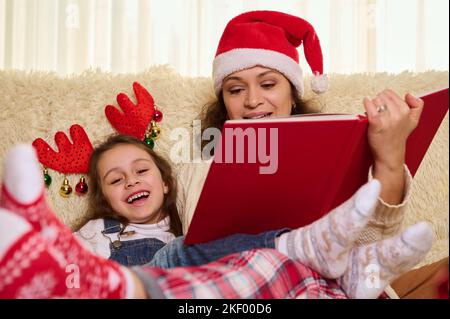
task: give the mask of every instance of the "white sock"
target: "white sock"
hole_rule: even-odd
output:
[[[301,262],[305,265],[313,269],[325,277],[330,278],[337,278],[341,276],[347,268],[349,253],[355,241],[367,224],[375,209],[380,191],[380,182],[374,179],[360,188],[353,197],[342,204],[320,219],[309,225],[281,235],[276,246],[277,250]]]
[[[338,282],[349,298],[377,298],[384,290],[387,285],[400,275],[409,270],[422,260],[431,248],[433,239],[433,234],[429,225],[425,222],[420,222],[406,229],[403,233],[398,236],[386,239],[367,246],[356,247],[352,250],[347,270],[342,277],[338,279]]]

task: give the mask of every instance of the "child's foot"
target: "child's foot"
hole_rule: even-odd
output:
[[[377,298],[384,291],[385,287],[397,277],[403,273],[409,270],[424,258],[432,246],[433,236],[430,226],[425,222],[420,222],[406,229],[401,235],[368,245],[369,246],[355,247],[352,251],[347,270],[343,276],[337,280],[338,282],[349,298]]]
[[[298,260],[304,264],[318,272],[323,276],[329,278],[339,278],[345,271],[348,264],[349,253],[355,241],[367,224],[375,209],[380,189],[380,184],[377,180],[373,180],[360,188],[354,196],[317,221],[309,225],[281,235],[278,240],[277,249],[281,252],[286,253],[290,257]]]
[[[75,257],[69,262],[64,254],[44,240],[25,219],[10,211],[0,208],[0,299],[7,298],[114,298],[129,297],[134,288],[128,271],[113,262],[105,260],[78,249],[80,247],[70,247]]]
[[[19,214],[29,222],[36,231],[40,232],[45,228],[53,224],[61,224],[48,207],[45,200],[43,176],[39,166],[35,150],[31,145],[22,144],[14,147],[8,152],[5,158],[3,184],[0,196],[0,206],[14,212]]]

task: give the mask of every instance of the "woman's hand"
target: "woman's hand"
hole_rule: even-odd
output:
[[[415,97],[409,93],[405,95],[405,100],[403,100],[394,92],[390,90],[384,90],[373,99],[365,98],[364,103],[369,122],[368,133],[368,139],[373,155],[374,160],[373,177],[379,179],[382,185],[382,190],[380,196],[384,201],[390,204],[397,204],[401,202],[403,198],[404,182],[404,176],[403,167],[405,159],[406,142],[408,137],[418,124],[424,103],[421,99]],[[384,111],[379,111],[380,106],[384,106]]]

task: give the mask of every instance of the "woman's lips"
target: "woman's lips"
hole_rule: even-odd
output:
[[[252,113],[248,114],[242,118],[246,119],[259,119],[271,116],[272,114],[272,112],[258,112],[256,113]]]

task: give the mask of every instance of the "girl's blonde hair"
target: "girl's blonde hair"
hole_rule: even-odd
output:
[[[125,135],[113,135],[100,145],[94,149],[93,153],[90,159],[88,176],[90,189],[89,196],[89,208],[93,213],[95,218],[106,218],[104,217],[115,218],[125,225],[129,222],[116,213],[104,196],[101,185],[101,177],[98,172],[98,163],[101,157],[106,151],[110,150],[119,145],[133,145],[143,150],[149,154],[155,163],[161,173],[162,179],[168,188],[168,193],[165,194],[161,211],[163,215],[161,219],[170,216],[170,226],[169,231],[176,236],[182,235],[182,224],[179,215],[176,203],[177,197],[177,184],[170,163],[150,148],[143,142],[133,137]]]

